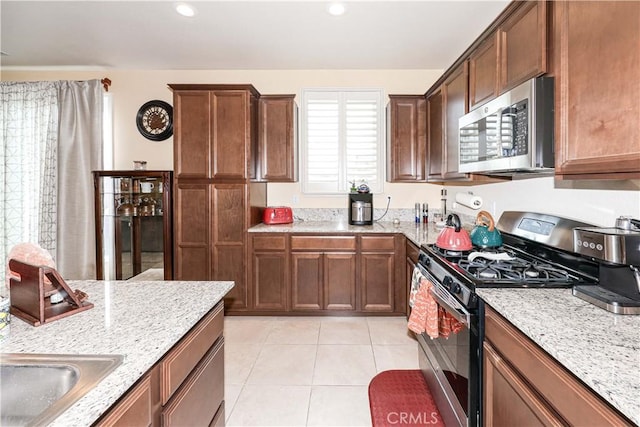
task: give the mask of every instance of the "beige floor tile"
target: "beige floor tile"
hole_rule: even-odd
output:
[[[234,385],[225,383],[224,399],[225,401],[225,419],[228,420],[231,414],[240,393],[243,387],[242,385]]]
[[[225,383],[240,385],[245,383],[250,373],[254,366],[262,348],[262,344],[248,344],[225,341],[224,355],[225,357]]]
[[[292,318],[281,318],[274,323],[266,340],[266,344],[317,344],[319,335],[321,320],[316,318],[305,318],[296,317]]]
[[[386,370],[405,369],[419,369],[418,354],[418,343],[406,345],[374,345],[373,350],[377,372],[381,372]]]
[[[276,318],[270,317],[261,317],[225,316],[224,327],[225,342],[256,344],[260,344],[264,343],[272,328],[274,323],[276,322]]]
[[[265,344],[262,349],[250,374],[247,380],[247,384],[292,385],[312,385],[312,380],[317,348],[316,344],[314,345]]]
[[[320,329],[319,344],[371,344],[367,322],[365,318],[349,317],[331,317],[322,320]]]
[[[311,390],[311,386],[284,386],[262,385],[246,385],[241,392],[226,425],[231,426],[302,426],[306,424]]]
[[[316,386],[312,387],[307,426],[371,426],[371,420],[367,386]]]
[[[367,385],[376,372],[372,349],[370,345],[319,345],[313,377],[313,385]]]
[[[381,318],[373,318],[369,317],[367,321],[372,344],[407,344],[416,343],[417,341],[414,333],[407,328],[407,320],[403,317]]]

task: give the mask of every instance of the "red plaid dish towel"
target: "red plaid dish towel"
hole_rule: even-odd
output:
[[[446,338],[452,333],[457,333],[463,329],[463,325],[441,307],[437,303],[431,294],[430,289],[434,286],[427,278],[421,278],[419,288],[415,295],[412,312],[409,318],[408,328],[415,333],[419,334],[424,332],[432,338],[442,337]]]

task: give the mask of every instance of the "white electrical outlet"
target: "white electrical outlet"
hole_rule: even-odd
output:
[[[292,197],[292,203],[293,205],[297,205],[299,202],[299,196],[298,194],[294,194]]]

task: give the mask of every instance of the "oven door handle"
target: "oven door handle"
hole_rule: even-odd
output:
[[[456,301],[451,296],[447,291],[442,289],[438,284],[434,283],[434,286],[429,290],[432,296],[440,306],[442,306],[449,314],[466,327],[469,328],[471,315],[465,308]]]

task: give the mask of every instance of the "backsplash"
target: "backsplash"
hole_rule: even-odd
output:
[[[347,208],[297,208],[293,207],[293,215],[295,221],[317,221],[348,222],[348,212]],[[415,222],[414,209],[391,209],[384,215],[385,209],[378,209],[374,208],[374,220],[382,222],[392,222],[396,219],[402,222]],[[475,219],[475,215],[470,215],[458,212],[463,224],[472,224]],[[440,209],[429,210],[429,221],[433,222],[440,219]]]

